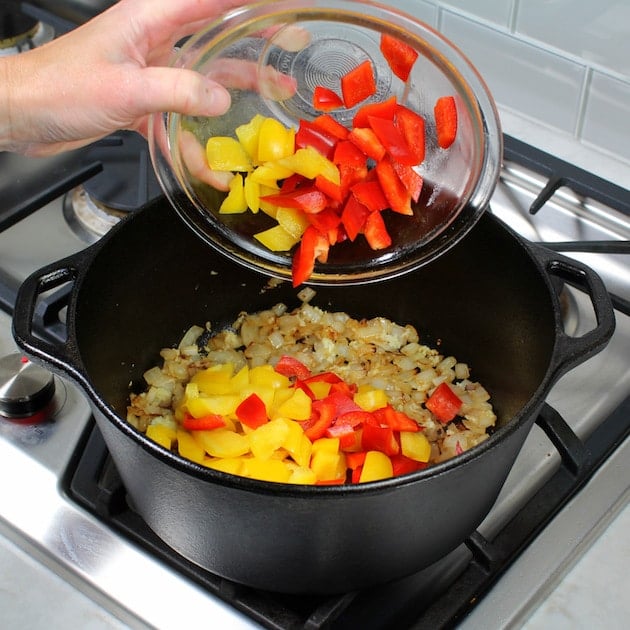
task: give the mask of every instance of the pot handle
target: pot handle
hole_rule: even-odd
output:
[[[66,325],[66,340],[56,343],[52,340],[43,338],[34,332],[34,321],[39,298],[45,293],[68,283],[72,283],[69,295],[65,298],[70,302],[74,299],[77,281],[81,274],[81,269],[86,269],[87,249],[62,260],[51,264],[33,273],[23,282],[18,291],[12,322],[13,335],[17,343],[27,355],[39,358],[54,371],[64,373],[87,386],[87,378],[81,368],[81,363],[74,338],[68,325]]]
[[[538,246],[538,254],[549,274],[555,276],[564,282],[582,291],[590,298],[597,324],[593,329],[579,337],[567,335],[562,326],[559,327],[557,341],[556,362],[554,376],[555,381],[571,369],[582,363],[602,350],[609,342],[615,330],[616,324],[615,316],[611,298],[605,285],[597,273],[587,266],[572,258],[566,257],[543,246]]]

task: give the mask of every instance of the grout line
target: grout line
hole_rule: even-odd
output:
[[[520,0],[513,0],[511,6],[510,11],[508,17],[508,22],[507,26],[511,34],[516,34],[517,30],[517,25],[518,17],[520,6]]]
[[[586,66],[579,97],[578,104],[578,109],[576,123],[574,131],[574,134],[577,139],[581,138],[585,122],[586,112],[586,108],[588,103],[591,83],[592,82],[593,70],[590,66]]]

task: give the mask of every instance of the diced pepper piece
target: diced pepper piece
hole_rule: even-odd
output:
[[[410,152],[407,142],[397,127],[393,120],[386,119],[370,116],[369,119],[370,126],[380,141],[394,161],[411,166],[417,164],[415,156]]]
[[[310,419],[302,424],[306,436],[312,441],[318,440],[324,436],[326,431],[336,417],[335,405],[325,399],[312,403],[312,415]]]
[[[308,378],[311,374],[309,368],[297,359],[288,355],[282,355],[276,364],[274,369],[279,373],[290,378],[294,377],[301,380]]]
[[[226,473],[236,475],[242,475],[244,466],[242,458],[207,458],[201,463],[206,467]]]
[[[247,205],[254,214],[258,212],[260,208],[260,184],[256,181],[248,174],[245,178],[243,184],[243,191]]]
[[[401,214],[410,216],[414,215],[411,206],[411,196],[400,180],[393,167],[390,159],[385,159],[377,163],[375,170],[384,194],[388,201],[392,210]]]
[[[227,426],[223,416],[216,414],[210,414],[199,417],[194,417],[186,413],[181,424],[183,428],[189,431],[210,430]]]
[[[197,444],[202,447],[205,452],[214,457],[229,458],[235,458],[250,452],[250,446],[248,437],[231,430],[219,428],[211,431],[197,431],[192,435]]]
[[[315,473],[309,467],[305,466],[300,466],[293,469],[287,483],[291,483],[305,485],[312,485],[316,483],[317,479]]]
[[[347,138],[369,157],[378,162],[386,155],[386,149],[375,133],[371,128],[353,128]]]
[[[341,88],[343,101],[346,108],[350,109],[362,101],[376,93],[376,82],[372,65],[369,60],[366,60],[351,70],[341,78]]]
[[[416,461],[425,463],[429,461],[431,453],[431,445],[425,434],[421,432],[414,432],[400,431],[400,441],[401,451],[404,456]]]
[[[294,390],[292,395],[278,408],[277,413],[279,416],[300,421],[308,420],[311,416],[311,398],[301,389],[299,388]]]
[[[276,225],[264,231],[254,234],[254,237],[270,251],[288,251],[299,241],[299,237],[296,238],[295,236],[286,231],[282,225]]]
[[[237,127],[235,131],[236,136],[247,153],[251,160],[258,161],[258,146],[260,129],[265,119],[265,117],[260,114],[256,114],[248,123],[245,123]]]
[[[227,416],[234,413],[240,401],[239,396],[234,394],[228,394],[224,395],[202,396],[196,398],[192,398],[186,401],[186,406],[191,416],[198,418],[209,415],[214,414],[222,416]]]
[[[324,114],[312,120],[312,125],[341,140],[346,139],[349,133],[348,129],[329,114]]]
[[[363,425],[362,442],[362,448],[367,451],[374,450],[379,451],[388,455],[394,455],[400,453],[400,447],[397,441],[393,430],[388,427],[382,427],[370,424]]]
[[[243,178],[241,174],[236,173],[229,183],[229,190],[227,195],[222,202],[219,208],[219,212],[223,214],[231,214],[242,213],[246,211],[248,207],[245,197],[243,183]]]
[[[272,195],[266,195],[263,199],[280,207],[285,207],[297,209],[308,214],[320,212],[328,206],[328,200],[325,194],[323,193],[314,186],[300,187],[290,192],[276,194]]]
[[[412,110],[400,104],[397,107],[395,117],[395,123],[398,129],[404,138],[409,151],[413,157],[413,165],[417,165],[423,162],[425,155],[425,123],[424,118]]]
[[[414,472],[426,468],[426,463],[420,462],[409,458],[401,454],[390,457],[392,464],[393,472],[393,476],[397,476]]]
[[[333,157],[333,162],[338,165],[346,165],[354,167],[365,167],[367,162],[367,156],[357,145],[357,144],[349,140],[343,140],[337,143]]]
[[[358,468],[363,466],[367,453],[366,451],[357,451],[359,452],[347,453],[346,456],[346,462],[349,469],[354,470]]]
[[[295,138],[295,145],[296,149],[305,148],[309,146],[315,149],[327,158],[331,160],[338,138],[311,122],[304,120],[300,120],[297,132]]]
[[[382,452],[378,451],[368,451],[366,455],[359,479],[360,483],[375,481],[392,477],[393,475],[393,468],[390,458]]]
[[[314,268],[315,260],[328,252],[329,244],[326,238],[313,226],[309,226],[305,231],[293,257],[292,262],[292,284],[294,288],[305,282],[312,275]]]
[[[353,185],[350,190],[356,199],[371,211],[381,211],[388,208],[389,204],[384,194],[381,186],[378,180],[372,180],[368,181],[363,181]]]
[[[318,481],[322,481],[345,480],[345,454],[338,451],[334,452],[322,449],[314,451],[311,460],[311,467]]]
[[[294,171],[293,172],[309,179],[314,179],[320,175],[328,179],[334,183],[340,183],[339,172],[334,163],[333,163],[311,146],[299,149],[294,153],[279,160],[280,165],[284,166]]]
[[[282,447],[289,433],[289,429],[286,423],[280,419],[274,419],[261,425],[248,435],[249,443],[251,451],[255,457],[263,461],[269,459],[276,451]]]
[[[385,33],[381,34],[380,49],[393,73],[404,82],[407,81],[412,68],[418,56],[418,52],[408,44],[390,35]]]
[[[396,431],[416,432],[420,430],[420,425],[412,418],[411,418],[404,413],[395,409],[390,405],[388,404],[374,411],[374,415],[379,424],[388,426]]]
[[[354,402],[365,411],[372,411],[379,409],[388,405],[388,400],[386,392],[383,389],[367,386],[365,387],[360,387],[353,397]]]
[[[444,149],[449,148],[455,140],[457,132],[458,122],[456,102],[453,96],[444,96],[438,98],[434,107],[434,112],[438,145]]]
[[[234,138],[219,136],[209,138],[206,144],[206,158],[209,166],[212,170],[219,171],[248,172],[253,169],[252,161],[240,142]]]
[[[342,212],[341,219],[343,225],[350,240],[354,241],[357,235],[363,231],[367,218],[370,213],[368,208],[357,200],[355,196],[351,195],[347,201]]]
[[[299,466],[308,467],[312,451],[312,443],[305,434],[300,424],[290,420],[283,419],[288,428],[288,433],[282,445],[291,455],[293,459]]]
[[[386,228],[381,212],[373,211],[368,214],[363,231],[363,232],[368,243],[373,250],[378,250],[387,248],[392,244],[392,240]]]
[[[264,402],[256,393],[252,393],[242,401],[236,409],[236,416],[242,423],[253,429],[255,429],[268,422],[266,407]]]
[[[344,103],[340,96],[332,90],[323,86],[316,86],[313,93],[313,107],[318,110],[328,112],[342,107]]]
[[[430,410],[438,419],[441,423],[447,423],[453,420],[459,412],[462,406],[463,402],[455,393],[451,388],[448,383],[444,382],[437,387],[425,403],[426,408]]]
[[[275,217],[279,224],[290,234],[295,238],[299,240],[306,229],[310,224],[304,212],[298,209],[279,207]]]
[[[369,127],[369,117],[373,116],[390,120],[393,120],[397,109],[397,101],[396,96],[392,96],[383,101],[365,104],[358,110],[353,119],[352,123],[353,127]]]
[[[150,424],[146,430],[146,436],[170,451],[177,436],[176,430],[163,424]]]
[[[423,182],[423,178],[415,171],[413,167],[393,162],[392,165],[401,182],[414,202],[418,201],[422,190]]]
[[[336,184],[320,175],[315,178],[315,187],[323,193],[325,194],[331,204],[337,205],[343,201],[343,192],[340,184]]]
[[[276,372],[274,368],[270,365],[261,365],[250,368],[249,375],[250,383],[253,385],[257,385],[267,387],[272,389],[281,388],[287,388],[290,386],[290,382],[288,378]]]
[[[177,430],[177,445],[178,453],[183,457],[199,464],[203,463],[205,456],[205,451],[198,443],[193,435],[184,430]]]
[[[281,123],[277,120],[273,118],[265,118],[260,127],[258,145],[258,163],[264,163],[270,161],[278,160],[292,155],[294,151],[294,144],[295,132],[292,128],[288,129]]]
[[[244,462],[244,466],[248,477],[264,481],[282,483],[288,483],[291,476],[291,471],[284,461],[274,459],[262,460],[255,457]]]
[[[249,176],[251,180],[264,185],[277,188],[277,182],[286,178],[293,174],[292,170],[282,166],[275,162],[268,162],[257,167]]]

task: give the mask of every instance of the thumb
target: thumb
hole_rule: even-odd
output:
[[[228,91],[222,86],[215,82],[192,70],[163,67],[149,67],[143,69],[144,87],[140,92],[142,114],[160,112],[175,112],[181,114],[195,116],[216,116],[224,114],[230,107],[230,96]]]

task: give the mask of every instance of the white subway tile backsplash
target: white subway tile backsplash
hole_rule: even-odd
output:
[[[622,81],[598,72],[594,72],[591,80],[585,108],[581,137],[585,141],[630,160],[630,82]],[[625,185],[630,187],[630,181]]]
[[[548,44],[598,66],[630,77],[630,2],[626,0],[520,0],[515,22],[516,32]]]
[[[458,8],[489,21],[505,27],[509,26],[513,3],[518,0],[443,0],[439,3],[445,7]]]
[[[463,50],[483,76],[498,103],[566,132],[574,133],[579,119],[580,103],[586,69],[583,65],[514,37],[508,33],[471,20],[444,10],[441,23],[441,31]]]
[[[411,15],[435,28],[437,25],[437,18],[438,10],[437,6],[434,2],[422,0],[387,0],[389,1],[380,0],[380,2],[401,10]]]

